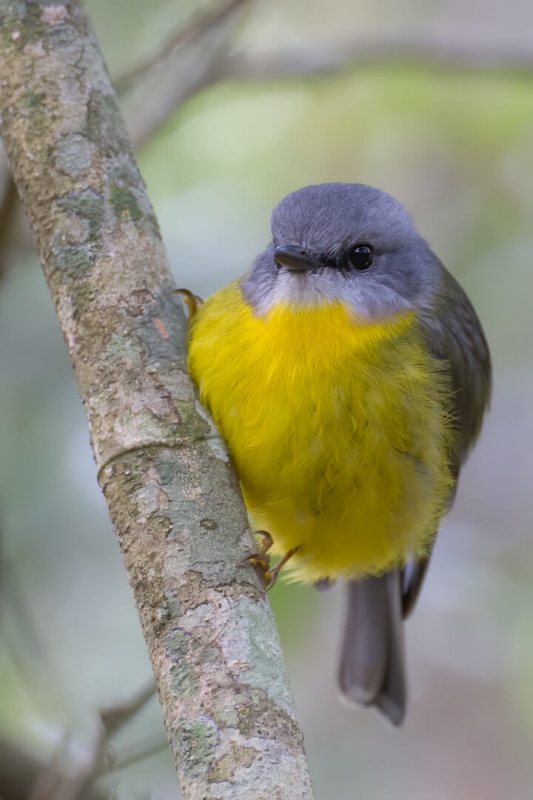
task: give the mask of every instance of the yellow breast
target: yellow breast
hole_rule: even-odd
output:
[[[452,482],[446,462],[450,439],[448,410],[450,391],[444,373],[426,349],[413,314],[398,316],[384,323],[369,324],[356,319],[351,311],[340,303],[298,307],[280,306],[259,318],[244,300],[237,282],[216,293],[200,309],[192,325],[189,347],[189,367],[203,403],[209,408],[233,455],[246,503],[255,525],[272,533],[278,554],[300,547],[291,564],[294,577],[304,581],[375,574],[402,562],[411,551],[420,554],[428,548],[444,510]]]

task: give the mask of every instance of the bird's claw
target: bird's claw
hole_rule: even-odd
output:
[[[291,550],[284,556],[271,568],[271,559],[268,553],[273,544],[273,538],[267,531],[256,531],[253,536],[261,535],[262,539],[258,552],[251,555],[242,560],[237,566],[241,566],[247,563],[254,565],[258,565],[261,569],[265,582],[266,591],[269,591],[276,584],[280,570],[294,554],[298,548]]]
[[[265,583],[266,590],[269,591],[276,583],[279,571],[278,566],[270,567],[271,559],[267,553],[256,553],[242,560],[237,566],[242,566],[248,563],[254,566],[256,565],[260,567]]]
[[[273,544],[273,539],[270,533],[264,530],[260,530],[253,533],[254,538],[262,538],[258,548],[258,552],[254,553],[241,561],[237,566],[242,566],[248,563],[254,565],[258,565],[261,569],[265,582],[267,591],[274,586],[277,579],[278,569],[270,567],[271,560],[268,552]]]
[[[183,288],[179,288],[169,293],[172,295],[177,294],[181,295],[182,299],[188,310],[188,323],[190,323],[197,312],[199,307],[205,302],[197,295],[193,294],[190,290]]]

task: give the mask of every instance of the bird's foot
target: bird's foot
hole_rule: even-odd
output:
[[[238,566],[248,563],[260,566],[266,585],[267,592],[275,585],[280,571],[283,567],[299,548],[295,548],[289,551],[271,568],[271,559],[268,553],[273,544],[272,536],[267,531],[258,531],[254,533],[254,537],[260,535],[262,539],[258,552],[242,560]]]
[[[173,295],[176,294],[180,294],[183,302],[187,307],[188,311],[188,323],[189,325],[196,314],[199,307],[205,302],[197,295],[193,294],[190,290],[183,288],[179,288],[169,293]]]

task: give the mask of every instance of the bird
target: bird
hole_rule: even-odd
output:
[[[359,183],[327,183],[302,187],[283,198],[271,213],[272,239],[245,274],[217,291],[204,302],[185,290],[189,310],[188,369],[201,399],[228,445],[253,527],[263,532],[260,547],[248,560],[261,566],[271,586],[282,565],[289,579],[323,588],[339,580],[345,584],[346,607],[338,674],[341,695],[350,705],[374,706],[396,727],[403,722],[408,704],[403,622],[415,607],[441,520],[453,503],[461,468],[479,435],[491,392],[491,358],[483,329],[467,295],[418,232],[409,213],[399,201],[383,191]],[[281,557],[271,568],[270,554]]]

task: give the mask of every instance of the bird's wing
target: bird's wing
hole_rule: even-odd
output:
[[[479,434],[484,414],[489,405],[492,373],[489,349],[479,320],[467,296],[455,279],[443,267],[438,306],[420,314],[420,319],[424,336],[432,355],[442,362],[450,377],[453,393],[452,405],[453,427],[454,432],[449,457],[450,470],[455,482],[448,502],[451,508],[455,494],[455,484],[459,476],[460,470]],[[423,559],[408,563],[402,572],[402,602],[404,619],[410,614],[416,603],[428,566],[430,553]]]
[[[491,393],[491,362],[488,346],[479,320],[467,296],[455,279],[443,268],[441,289],[438,293],[439,299],[437,308],[430,314],[421,314],[420,318],[424,334],[430,350],[434,357],[443,362],[450,375],[453,393],[452,407],[454,436],[450,456],[450,468],[454,477],[458,477],[460,469],[479,434],[484,414],[488,407]]]

